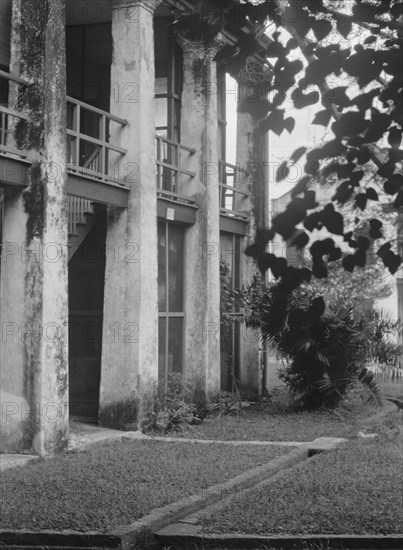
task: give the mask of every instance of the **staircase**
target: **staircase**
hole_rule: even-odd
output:
[[[72,196],[68,196],[69,203],[68,224],[68,260],[70,261],[88,233],[93,226],[97,218],[92,201]]]

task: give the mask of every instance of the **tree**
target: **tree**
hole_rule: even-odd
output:
[[[286,130],[291,132],[294,126],[293,118],[285,115],[284,102],[291,95],[295,109],[302,109],[321,101],[322,107],[311,123],[331,128],[331,137],[327,142],[308,151],[301,147],[291,155],[289,162],[296,163],[306,154],[304,169],[305,174],[293,189],[286,211],[274,217],[271,228],[258,228],[254,246],[247,247],[246,253],[255,258],[262,274],[269,269],[279,281],[269,315],[282,321],[286,317],[287,297],[304,282],[328,277],[328,263],[339,261],[349,273],[366,264],[368,253],[372,248],[392,275],[402,262],[398,247],[385,237],[383,223],[379,216],[369,219],[367,234],[354,238],[354,231],[345,231],[344,216],[339,210],[341,205],[351,204],[364,212],[369,202],[384,202],[400,216],[400,236],[402,240],[403,193],[402,170],[402,57],[403,17],[401,0],[351,0],[344,2],[325,0],[218,0],[214,2],[203,0],[194,3],[193,14],[179,17],[176,23],[178,31],[209,43],[223,27],[237,38],[233,45],[226,45],[216,54],[216,60],[226,64],[228,72],[236,78],[245,67],[253,71],[255,57],[266,60],[266,71],[262,72],[262,94],[258,101],[245,98],[238,108],[261,118],[259,128],[262,133],[270,131],[279,135]],[[322,228],[343,239],[349,249],[346,253],[331,237],[317,239],[310,248],[313,266],[298,268],[266,251],[268,242],[277,234],[298,248],[303,249],[309,241],[311,233]],[[319,205],[311,182],[325,179],[330,175],[334,176],[334,194],[326,205]],[[382,183],[380,193],[364,176],[372,168]],[[316,301],[316,309],[310,311],[320,318],[324,310],[323,305]],[[239,28],[250,28],[251,34],[239,33]]]

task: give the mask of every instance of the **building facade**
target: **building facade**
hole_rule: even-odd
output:
[[[66,449],[69,436],[69,418],[84,419],[119,428],[138,428],[145,413],[147,391],[156,380],[165,381],[170,372],[178,372],[208,399],[234,387],[257,392],[259,379],[257,338],[238,327],[220,336],[220,262],[225,261],[234,287],[250,279],[255,267],[242,251],[264,219],[264,141],[257,136],[258,121],[245,112],[237,114],[236,157],[231,164],[226,159],[225,69],[214,61],[216,51],[234,38],[224,31],[208,46],[176,34],[172,21],[191,4],[184,1],[136,0],[46,0],[7,0],[2,2],[0,75],[1,85],[0,195],[1,215],[1,351],[2,429],[4,449],[32,449],[45,456]]]

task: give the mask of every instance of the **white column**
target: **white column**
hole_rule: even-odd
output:
[[[130,186],[129,205],[127,209],[108,208],[107,235],[107,256],[105,278],[102,365],[100,395],[101,423],[118,427],[132,428],[142,422],[144,397],[158,375],[157,208],[155,169],[154,77],[154,50],[153,13],[160,1],[113,0],[112,28],[113,56],[111,71],[111,98],[110,109],[113,114],[128,120],[128,125],[122,129],[112,128],[110,140],[129,150],[116,167],[119,176]]]
[[[198,56],[183,43],[184,76],[182,96],[181,141],[185,145],[196,148],[196,152],[192,157],[190,169],[196,172],[196,176],[188,183],[185,194],[194,198],[198,207],[197,222],[187,230],[187,250],[185,264],[186,284],[185,374],[204,388],[207,398],[214,398],[220,390],[220,332],[219,225],[218,148],[217,115],[217,72],[216,65],[211,56]]]

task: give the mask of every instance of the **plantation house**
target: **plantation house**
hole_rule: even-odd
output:
[[[0,195],[1,213],[1,369],[3,449],[33,449],[40,454],[52,454],[66,448],[69,435],[69,417],[122,428],[137,428],[145,412],[145,396],[154,380],[166,380],[169,372],[179,372],[209,400],[221,390],[232,390],[236,379],[243,390],[258,391],[258,346],[255,335],[247,335],[240,325],[220,337],[220,256],[226,261],[234,286],[252,277],[254,266],[241,252],[259,224],[263,227],[265,206],[263,163],[266,143],[256,135],[257,120],[245,113],[237,114],[236,155],[231,164],[226,156],[225,69],[213,60],[217,50],[233,40],[233,28],[223,32],[205,48],[202,42],[179,36],[171,22],[190,7],[185,0],[45,0],[5,0],[1,1]],[[242,80],[237,89],[241,95],[250,84]]]

